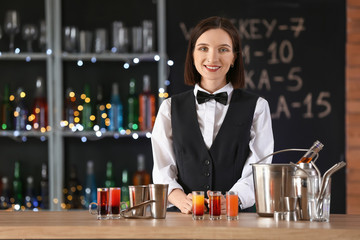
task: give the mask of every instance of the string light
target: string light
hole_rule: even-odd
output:
[[[135,138],[135,140],[139,138],[139,135],[137,133],[133,133],[132,136],[134,140]]]
[[[84,64],[82,60],[78,60],[77,63],[77,65],[80,67],[84,65],[82,64]]]
[[[175,63],[171,60],[168,60],[167,62],[168,66],[173,66],[174,64]]]

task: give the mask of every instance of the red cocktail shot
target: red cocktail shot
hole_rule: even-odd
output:
[[[120,204],[121,198],[121,188],[117,187],[115,188],[110,188],[109,199],[109,213],[110,217],[114,219],[116,218],[120,218],[120,210],[121,202]]]
[[[221,211],[221,192],[217,191],[213,191],[209,193],[209,213],[210,217],[208,217],[212,220],[215,220],[220,219]]]
[[[105,188],[101,188],[103,189],[98,189],[97,193],[98,209],[98,215],[105,216],[109,215],[108,214],[108,199],[109,195],[108,194],[108,190]]]

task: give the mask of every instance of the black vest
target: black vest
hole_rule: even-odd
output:
[[[207,149],[200,130],[197,118],[195,99],[193,89],[171,97],[171,115],[173,138],[173,146],[178,172],[178,183],[183,187],[186,194],[194,190],[214,190],[223,192],[227,191],[240,179],[244,165],[249,153],[250,129],[252,125],[253,117],[258,97],[255,95],[240,89],[234,89],[228,110],[222,125],[210,149]]]

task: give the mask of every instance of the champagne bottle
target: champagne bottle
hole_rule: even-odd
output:
[[[32,117],[33,115],[32,125],[34,130],[40,130],[41,132],[45,132],[48,124],[48,115],[47,110],[48,112],[48,107],[44,87],[45,89],[45,87],[43,79],[44,78],[38,77],[36,81],[36,89],[33,107],[32,108]]]
[[[94,169],[94,162],[90,160],[90,161],[87,162],[87,172],[85,190],[85,208],[87,208],[91,202],[96,202],[97,200],[97,191],[95,178]]]
[[[75,119],[76,105],[75,103],[76,99],[75,94],[71,88],[68,88],[66,91],[64,109],[64,118],[66,123],[65,126],[68,126],[71,130],[75,125],[76,124]]]
[[[125,168],[122,172],[122,179],[121,196],[121,202],[124,202],[128,205],[126,206],[130,206],[129,190],[128,173],[128,172]]]
[[[26,130],[26,129],[28,122],[28,109],[26,105],[25,100],[26,95],[22,88],[21,87],[17,89],[17,93],[15,98],[14,115],[14,129],[19,131]]]
[[[2,186],[2,190],[0,196],[0,209],[7,209],[11,206],[10,203],[10,190],[8,182],[8,178],[4,176],[1,180]]]
[[[4,130],[12,130],[13,126],[13,110],[9,100],[9,86],[7,83],[4,87],[4,94],[1,107],[1,129]]]
[[[311,148],[309,149],[297,163],[297,164],[302,163],[310,163],[318,152],[322,149],[324,145],[319,141],[315,141]]]
[[[139,96],[139,118],[140,130],[143,131],[147,131],[151,130],[154,124],[156,115],[155,102],[155,97],[151,92],[151,84],[149,75],[144,75],[143,80],[143,90],[142,92]]]
[[[84,130],[92,130],[93,125],[93,121],[92,117],[96,118],[92,114],[92,105],[90,95],[90,86],[87,84],[85,84],[84,91],[85,96],[81,98],[84,98],[84,101],[82,113],[82,125],[84,128]]]
[[[137,157],[137,171],[134,173],[133,178],[133,184],[136,185],[146,185],[150,184],[150,174],[146,171],[145,166],[145,157],[143,154],[139,154]]]
[[[136,83],[135,79],[131,79],[129,85],[128,107],[128,113],[127,117],[128,123],[127,128],[134,131],[138,130],[139,126],[138,120],[139,116],[138,96],[136,94]]]
[[[115,182],[113,174],[113,171],[112,162],[107,162],[106,172],[106,176],[105,187],[109,188],[111,187],[115,187]]]
[[[26,180],[26,191],[25,200],[25,204],[24,204],[26,209],[31,209],[38,208],[39,206],[35,193],[34,184],[34,179],[32,176],[28,176]]]
[[[23,199],[23,190],[21,177],[20,172],[20,163],[17,161],[16,161],[14,166],[14,176],[13,185],[14,203],[14,209],[16,210],[20,210],[21,205],[22,207]]]
[[[98,85],[97,93],[96,112],[96,125],[98,125],[101,130],[105,130],[106,128],[105,119],[106,121],[107,116],[106,109],[106,105],[104,101],[103,102],[103,97],[102,86],[100,85]]]
[[[40,207],[43,209],[49,209],[49,184],[48,177],[47,164],[43,163],[42,166],[41,175],[40,186],[40,190],[41,202]]]
[[[123,129],[123,106],[120,97],[117,83],[113,83],[112,88],[112,93],[110,101],[111,107],[109,110],[109,117],[110,121],[109,130],[112,131],[119,131]]]

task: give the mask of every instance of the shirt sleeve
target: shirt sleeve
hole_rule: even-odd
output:
[[[168,193],[172,191],[177,188],[183,190],[182,186],[177,182],[177,177],[178,173],[173,148],[172,132],[171,119],[171,98],[164,100],[159,109],[153,129],[151,138],[153,157],[154,162],[153,167],[152,177],[155,184],[169,184]]]
[[[242,204],[242,209],[247,208],[253,206],[255,202],[255,197],[252,167],[250,164],[255,163],[261,159],[269,154],[273,153],[274,145],[271,117],[269,106],[267,101],[263,98],[259,97],[256,106],[254,114],[252,126],[250,132],[250,140],[249,145],[250,151],[248,159],[247,159],[242,172],[242,176],[234,185],[230,190],[233,191],[237,191],[239,197]],[[269,157],[262,162],[264,163],[271,163],[273,157]]]

